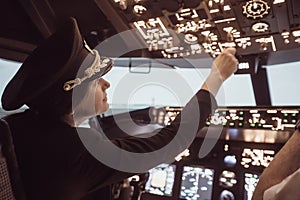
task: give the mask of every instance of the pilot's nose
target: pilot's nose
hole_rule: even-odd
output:
[[[102,78],[100,78],[99,81],[100,81],[102,86],[104,90],[108,89],[110,87],[110,83],[106,80]]]

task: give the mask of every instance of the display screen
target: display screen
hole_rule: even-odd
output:
[[[243,150],[241,164],[242,166],[243,164],[244,168],[249,168],[250,166],[263,167],[268,167],[268,166],[273,159],[275,154],[275,151],[273,150],[255,149],[245,148]]]
[[[145,187],[146,191],[147,192],[153,194],[165,196],[172,196],[174,180],[175,175],[176,167],[175,165],[167,164],[162,164],[150,170],[149,171],[150,175]]]
[[[244,200],[251,200],[253,195],[253,193],[257,184],[259,179],[259,175],[257,174],[249,173],[245,173],[244,176]]]
[[[184,166],[183,169],[181,186],[180,191],[180,198],[183,198],[189,200],[211,200],[212,198],[213,183],[214,177],[214,170],[212,169],[206,168],[199,166]]]

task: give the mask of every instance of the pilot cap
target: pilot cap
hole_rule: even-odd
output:
[[[65,24],[39,46],[29,55],[13,78],[6,87],[2,96],[2,107],[6,110],[14,110],[19,108],[25,104],[30,107],[39,110],[44,109],[52,109],[57,106],[61,108],[72,105],[72,93],[75,87],[79,87],[89,81],[100,77],[109,71],[113,65],[113,61],[109,58],[100,56],[97,50],[91,50],[85,42],[80,33],[76,20],[70,17]]]

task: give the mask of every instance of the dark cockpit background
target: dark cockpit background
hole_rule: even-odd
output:
[[[121,52],[102,49],[99,52],[115,59],[116,72],[119,76],[107,75],[109,80],[115,84],[122,77],[136,76],[145,77],[153,76],[152,79],[168,79],[168,74],[172,71],[180,74],[183,81],[188,83],[192,90],[196,90],[206,75],[214,57],[228,47],[236,47],[239,61],[239,69],[232,81],[225,83],[222,95],[218,97],[220,108],[207,119],[205,128],[199,132],[197,138],[191,146],[171,164],[163,164],[151,170],[148,180],[143,187],[144,193],[141,199],[195,199],[199,200],[212,199],[239,199],[250,200],[259,176],[291,135],[296,122],[300,117],[299,94],[296,82],[299,73],[300,35],[300,0],[205,0],[201,1],[189,0],[86,0],[71,1],[51,0],[12,0],[0,4],[0,55],[1,59],[0,78],[4,74],[12,74],[36,46],[49,36],[68,16],[75,16],[86,40],[91,46],[96,48],[111,37],[126,31],[130,31],[130,36],[119,40],[119,45],[131,51]],[[129,110],[131,118],[138,126],[131,128],[125,114],[122,122],[132,133],[137,134],[165,126],[179,113],[184,103],[172,103],[169,99],[164,101],[152,100],[159,97],[149,95],[148,101],[141,100],[122,102],[112,102],[112,108],[105,114],[89,121],[89,125],[102,130],[110,137],[126,137],[125,133],[115,125],[112,114],[122,118],[122,113]],[[203,153],[202,147],[209,143],[215,143],[209,151]],[[216,125],[223,128],[219,135],[213,134]],[[235,88],[234,92],[227,90],[225,84]],[[199,78],[199,83],[187,81],[191,79]],[[227,95],[227,101],[222,102],[222,98]],[[8,114],[1,110],[1,116]],[[129,102],[129,107],[122,105]],[[115,89],[111,88],[111,96]],[[195,77],[195,71],[199,76]]]

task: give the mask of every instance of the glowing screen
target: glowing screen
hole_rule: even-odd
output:
[[[175,174],[176,166],[174,165],[164,164],[162,164],[150,170],[149,171],[150,175],[145,188],[147,192],[158,195],[167,196],[172,196],[173,187]]]
[[[251,200],[253,195],[253,193],[257,184],[259,179],[259,175],[250,173],[245,173],[244,176],[245,183],[244,186],[244,200]]]
[[[273,160],[275,153],[275,151],[274,150],[270,150],[254,149],[245,148],[243,151],[242,155],[242,159],[241,163],[245,168],[249,168],[251,166],[257,166],[268,167],[269,163]]]
[[[213,182],[214,176],[214,171],[215,170],[202,167],[190,166],[184,166],[182,175],[182,179],[180,191],[180,198],[183,198],[189,200],[210,200],[212,197]]]

